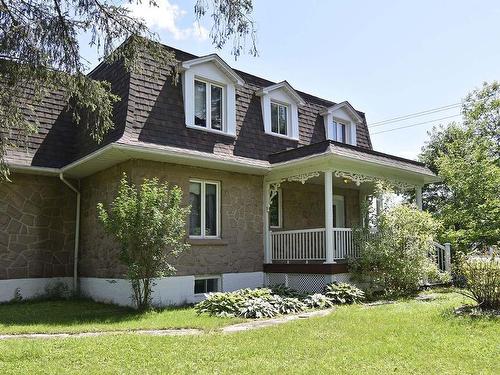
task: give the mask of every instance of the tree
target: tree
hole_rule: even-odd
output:
[[[100,142],[113,125],[112,112],[113,106],[120,98],[112,93],[109,83],[93,80],[84,73],[89,67],[80,49],[79,35],[90,34],[90,47],[97,49],[99,57],[109,62],[123,61],[126,69],[137,69],[139,51],[146,51],[168,71],[176,62],[174,54],[166,50],[157,42],[158,36],[150,31],[142,19],[133,18],[125,3],[142,3],[142,0],[128,0],[118,4],[113,0],[0,0],[0,82],[9,89],[0,90],[0,181],[8,179],[8,168],[4,159],[7,148],[21,146],[28,135],[37,132],[37,123],[31,108],[42,99],[49,89],[64,88],[64,101],[71,112],[76,125],[82,124],[96,142]],[[233,40],[232,51],[236,58],[243,50],[247,36],[251,36],[252,44],[249,52],[256,55],[254,22],[250,19],[253,9],[251,0],[197,0],[195,7],[195,14],[198,20],[209,13],[213,23],[211,34],[213,44],[218,48],[223,48],[228,41]],[[15,139],[10,136],[13,130],[20,130],[21,136]],[[144,0],[151,6],[157,6],[155,0]],[[128,41],[116,48],[124,40]]]
[[[190,247],[185,242],[186,234],[185,230],[186,219],[189,213],[189,207],[182,207],[182,190],[176,186],[170,188],[166,182],[162,184],[156,179],[145,179],[139,188],[127,181],[127,177],[124,173],[117,195],[107,210],[102,203],[98,203],[98,216],[105,229],[115,237],[121,245],[120,259],[127,266],[127,274],[132,286],[134,300],[138,309],[146,309],[150,307],[152,298],[151,294],[154,278],[168,276],[175,273],[175,268],[169,263],[171,259]]]
[[[444,179],[442,183],[428,186],[425,190],[425,198],[431,203],[426,206],[433,214],[443,222],[444,228],[442,239],[453,244],[455,249],[466,252],[473,247],[491,246],[500,242],[500,85],[494,82],[472,92],[464,100],[462,111],[464,119],[462,124],[451,123],[447,128],[434,128],[419,158]]]

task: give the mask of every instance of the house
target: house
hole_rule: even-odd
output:
[[[61,92],[54,90],[34,109],[39,122],[39,133],[30,137],[25,148],[7,150],[7,160],[12,172],[11,183],[0,184],[0,301],[11,300],[16,292],[27,298],[42,292],[56,281],[64,283],[97,300],[131,304],[131,291],[118,258],[118,245],[103,230],[96,216],[96,203],[112,201],[123,171],[137,184],[145,177],[156,177],[182,187],[186,204],[192,205],[188,226],[191,249],[176,260],[177,276],[157,280],[153,299],[156,304],[194,302],[206,292],[284,283],[298,289],[315,291],[331,280],[345,280],[348,276],[346,258],[357,254],[352,239],[352,227],[361,223],[360,204],[373,193],[376,180],[390,181],[402,189],[415,189],[418,207],[422,205],[421,187],[437,178],[424,164],[373,150],[364,113],[356,109],[347,101],[336,103],[296,90],[286,81],[276,83],[232,68],[216,54],[200,57],[165,46],[171,50],[179,61],[180,80],[177,84],[163,70],[157,75],[158,62],[143,56],[141,72],[127,72],[120,63],[101,63],[90,74],[92,78],[110,81],[113,90],[123,99],[114,108],[115,127],[101,144],[95,144],[82,129],[74,126],[61,101]]]

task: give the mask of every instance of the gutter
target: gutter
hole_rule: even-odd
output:
[[[59,175],[60,180],[76,193],[76,207],[75,230],[74,254],[73,277],[73,292],[76,294],[78,290],[77,284],[78,282],[78,261],[79,245],[80,223],[80,216],[81,196],[80,191],[76,188],[68,181],[64,177],[62,171]]]

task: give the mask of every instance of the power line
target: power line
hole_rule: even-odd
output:
[[[397,130],[413,127],[415,126],[427,124],[439,121],[456,117],[461,116],[461,114],[456,114],[454,115],[448,116],[428,121],[413,124],[394,128],[380,131],[372,133],[370,134],[373,135],[380,134]]]
[[[445,111],[459,107],[462,103],[456,103],[445,106],[434,108],[423,111],[413,113],[380,121],[368,125],[369,128],[377,127],[386,125],[391,123],[404,121],[410,119],[440,112]]]

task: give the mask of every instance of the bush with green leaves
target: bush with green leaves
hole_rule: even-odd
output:
[[[419,210],[415,207],[407,205],[397,205],[382,211],[373,221],[377,230],[376,235],[371,234],[367,228],[358,229],[354,238],[355,244],[359,248],[360,256],[355,259],[350,259],[350,267],[353,280],[364,287],[369,294],[380,291],[388,295],[407,295],[417,292],[422,282],[437,272],[437,265],[428,255],[434,251],[432,241],[440,225],[430,214]]]
[[[307,296],[303,301],[308,308],[320,309],[324,309],[333,307],[334,305],[330,298],[321,293],[317,293]]]
[[[206,313],[212,316],[226,317],[227,316],[238,316],[241,308],[243,305],[246,299],[243,295],[236,293],[229,293],[218,292],[214,293],[210,293],[206,295],[206,299],[196,304],[195,309],[198,314]]]
[[[278,310],[280,314],[291,314],[298,313],[307,309],[307,306],[301,301],[297,298],[289,297],[283,297],[275,295],[270,301]]]
[[[144,179],[141,185],[137,187],[128,181],[127,176],[123,174],[117,195],[107,210],[101,202],[97,205],[98,217],[104,227],[121,244],[120,259],[127,268],[127,275],[132,285],[134,300],[138,309],[145,309],[151,306],[151,296],[154,278],[172,275],[176,271],[168,261],[190,247],[185,243],[186,231],[186,219],[189,213],[189,207],[182,207],[182,190],[176,186],[171,187],[166,183],[161,183],[156,179]]]
[[[283,284],[280,284],[272,286],[272,293],[284,297],[296,298],[301,299],[305,297],[305,294],[298,291],[290,287],[286,286]]]
[[[324,294],[332,303],[337,304],[352,304],[360,302],[365,298],[364,292],[360,289],[355,286],[348,283],[340,283],[334,282],[325,286],[324,290]]]
[[[486,310],[500,310],[500,256],[496,255],[485,255],[473,254],[468,256],[464,256],[458,263],[458,270],[460,275],[464,278],[465,284],[465,289],[461,291],[464,295],[472,299],[477,303],[479,308]]]
[[[279,312],[278,308],[273,304],[267,300],[263,298],[251,298],[245,300],[239,310],[239,316],[246,318],[252,318],[256,319],[261,318],[270,318],[276,316]]]
[[[307,307],[303,302],[296,298],[286,297],[282,297],[276,294],[272,294],[271,290],[267,288],[258,288],[256,289],[243,289],[232,292],[226,292],[210,293],[206,295],[206,299],[195,305],[195,309],[198,314],[205,313],[214,316],[236,316],[248,318],[259,318],[272,317],[281,314],[286,314],[297,313],[306,309]]]

